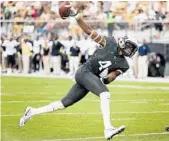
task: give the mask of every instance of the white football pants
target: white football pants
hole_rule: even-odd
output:
[[[58,56],[52,56],[50,62],[51,60],[51,66],[53,69],[54,74],[60,74],[61,72],[61,56],[60,55]]]
[[[71,56],[69,61],[69,65],[70,73],[73,74],[74,74],[74,71],[75,73],[78,68],[79,66],[79,61],[80,61],[78,56]]]

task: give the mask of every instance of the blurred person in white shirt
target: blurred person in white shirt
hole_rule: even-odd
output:
[[[146,12],[145,12],[141,6],[138,8],[138,15],[136,15],[135,20],[139,22],[146,22],[148,20],[148,16]]]
[[[138,51],[133,55],[132,59],[133,57],[133,73],[135,78],[138,78],[138,61],[139,55]]]
[[[129,68],[125,74],[123,74],[130,78],[134,77],[134,61],[132,56],[132,58],[126,57],[126,59],[130,67]]]
[[[40,66],[41,54],[40,53],[42,45],[42,41],[38,38],[40,37],[38,35],[37,37],[33,42],[33,54],[32,58],[33,68],[34,72],[39,71],[40,71]]]
[[[1,70],[2,68],[2,72],[6,72],[7,66],[7,56],[5,46],[3,46],[3,44],[5,40],[5,36],[1,36],[0,44],[1,46],[1,59],[2,63],[1,61],[2,64],[1,68],[2,66]]]
[[[146,12],[145,11],[144,7],[140,5],[140,7],[138,7],[137,12],[136,10],[137,14],[134,19],[135,22],[136,20],[136,24],[137,26],[135,27],[139,27],[137,28],[141,27],[141,25],[145,24],[148,20],[148,16]]]
[[[88,48],[86,54],[86,59],[89,59],[94,53],[98,47],[97,45],[93,40],[89,39],[88,40],[88,47],[87,45]]]
[[[86,38],[79,40],[81,41],[77,41],[79,42],[77,43],[80,48],[81,54],[81,58],[80,63],[81,65],[85,63],[87,58],[88,58],[87,53],[88,48],[89,44],[89,41],[87,36],[84,37]]]
[[[96,19],[96,18],[99,18],[97,17],[98,16],[97,14],[98,14],[97,12],[98,12],[98,7],[97,7],[97,4],[98,2],[97,1],[89,1],[85,11],[83,11],[83,13],[85,17],[89,17],[93,19],[93,18]],[[97,15],[97,16],[96,15]]]
[[[11,73],[13,70],[15,66],[15,58],[16,48],[15,48],[17,45],[16,41],[12,39],[13,38],[9,36],[7,40],[4,41],[3,46],[4,46],[6,51],[5,52],[7,56],[7,66],[8,70],[7,68],[7,73]]]

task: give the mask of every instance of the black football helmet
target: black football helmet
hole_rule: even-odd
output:
[[[131,37],[125,36],[126,37],[119,38],[118,41],[118,45],[124,56],[131,57],[134,55],[138,48],[138,44],[137,40]]]

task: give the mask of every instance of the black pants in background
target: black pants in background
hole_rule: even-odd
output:
[[[41,57],[40,54],[35,54],[32,60],[33,65],[33,69],[34,73],[35,71],[39,71],[40,69],[40,61]]]

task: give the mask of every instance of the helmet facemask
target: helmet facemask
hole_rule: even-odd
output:
[[[122,38],[119,38],[118,43],[118,45],[124,56],[131,57],[134,55],[138,48],[137,41],[137,40],[130,38],[126,36]]]

